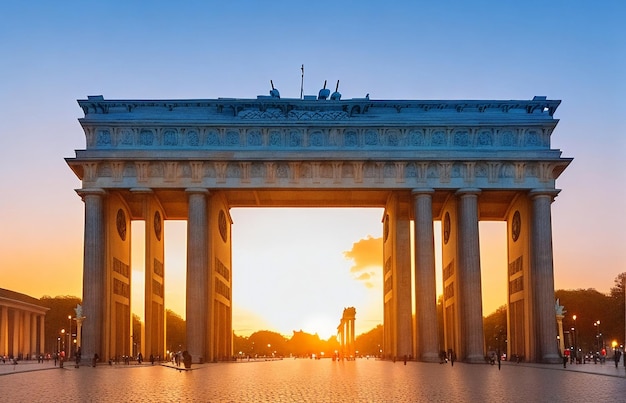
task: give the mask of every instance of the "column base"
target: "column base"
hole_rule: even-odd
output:
[[[548,354],[543,356],[541,362],[547,364],[562,364],[563,360],[559,355],[555,354]]]
[[[470,355],[464,358],[463,361],[465,363],[473,363],[471,364],[485,363],[485,357],[482,355]]]
[[[441,360],[438,354],[434,353],[424,353],[426,354],[422,354],[418,361],[425,362],[439,363]]]

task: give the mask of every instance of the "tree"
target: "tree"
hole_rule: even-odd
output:
[[[251,343],[251,348],[248,354],[252,357],[266,357],[274,355],[275,356],[285,356],[287,339],[279,333],[266,330],[254,332],[249,338],[249,342]]]
[[[133,345],[131,351],[131,356],[136,357],[141,350],[142,332],[142,326],[141,319],[138,315],[133,313],[132,316],[132,331],[131,336],[133,341]]]
[[[186,321],[182,317],[171,310],[167,309],[166,312],[166,348],[171,352],[184,351],[186,348]]]
[[[594,289],[581,289],[577,290],[556,290],[555,296],[565,308],[566,312],[563,321],[563,328],[567,336],[565,342],[567,348],[568,341],[573,344],[575,339],[575,344],[585,352],[596,351],[603,346],[610,346],[612,340],[622,341],[624,334],[624,320],[623,311],[618,312],[619,308],[616,308],[616,301],[613,297],[599,292]],[[572,318],[576,314],[576,321]]]
[[[485,339],[485,343],[487,347],[487,351],[497,351],[499,348],[501,352],[506,352],[506,346],[505,341],[507,337],[507,309],[506,305],[503,305],[494,312],[483,319],[483,324]]]
[[[76,321],[72,319],[75,317],[75,309],[77,305],[81,303],[81,299],[74,296],[60,296],[54,297],[48,296],[44,296],[39,300],[43,306],[50,308],[45,317],[45,324],[44,328],[45,334],[44,351],[47,353],[54,353],[63,346],[63,342],[67,343],[67,336],[62,340],[60,340],[62,334],[60,330],[70,331],[70,320],[67,316],[71,316],[72,335],[70,339],[72,343],[76,333]]]
[[[383,326],[379,324],[373,329],[356,337],[355,344],[355,348],[359,356],[370,356],[377,357],[381,355],[380,351],[382,347],[383,343]]]
[[[618,275],[614,280],[614,286],[610,288],[610,293],[611,297],[618,299],[620,299],[624,304],[624,287],[626,283],[626,272],[623,272]]]

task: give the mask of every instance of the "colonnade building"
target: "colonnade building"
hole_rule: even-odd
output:
[[[337,328],[337,337],[340,344],[340,357],[337,358],[346,359],[344,358],[352,359],[356,358],[356,353],[355,342],[356,338],[355,331],[356,308],[352,307],[344,308],[341,320],[339,325]]]
[[[44,353],[45,333],[45,315],[50,308],[43,306],[39,300],[24,294],[9,290],[0,288],[0,356],[29,359]]]
[[[284,100],[275,89],[270,95],[249,99],[224,98],[201,100],[108,100],[96,95],[77,101],[85,114],[79,121],[86,135],[86,146],[66,161],[83,184],[78,192],[85,204],[83,304],[85,316],[82,349],[85,357],[97,353],[102,357],[131,353],[130,220],[145,220],[145,331],[144,354],[164,354],[164,220],[187,220],[187,282],[186,299],[187,349],[195,361],[222,361],[232,356],[232,272],[231,207],[383,207],[383,254],[384,356],[410,356],[423,361],[438,361],[438,351],[453,348],[461,361],[483,362],[484,344],[478,223],[482,220],[507,222],[507,270],[508,353],[521,355],[534,362],[558,361],[554,296],[551,207],[557,193],[556,180],[571,161],[550,145],[557,122],[553,115],[561,101],[538,97],[528,100],[375,100],[364,98],[342,100],[339,93]],[[433,221],[442,221],[444,340],[438,338]],[[411,241],[416,253],[412,262]]]

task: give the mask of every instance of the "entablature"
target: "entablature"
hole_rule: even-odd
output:
[[[472,187],[484,189],[534,189],[539,188],[554,189],[555,181],[572,160],[556,158],[536,160],[520,159],[482,160],[460,159],[364,160],[239,160],[219,159],[175,160],[130,158],[117,160],[77,159],[67,159],[68,164],[82,181],[85,188],[174,188],[203,187],[221,189],[237,188],[278,189],[352,189],[367,188],[390,189],[410,189],[416,187],[425,187],[437,189],[450,189]]]

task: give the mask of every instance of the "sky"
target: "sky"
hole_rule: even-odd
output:
[[[149,1],[67,1],[1,2],[0,7],[0,287],[35,296],[82,295],[83,204],[74,191],[82,185],[63,160],[85,146],[85,136],[77,120],[83,115],[75,100],[101,94],[107,99],[208,99],[222,97],[252,98],[268,94],[271,79],[283,97],[300,97],[301,64],[305,65],[304,94],[316,94],[326,80],[332,84],[339,80],[343,99],[369,96],[374,99],[529,99],[538,94],[563,101],[554,116],[561,121],[552,135],[552,147],[575,159],[556,182],[561,191],[552,206],[555,288],[560,289],[594,288],[607,293],[617,275],[625,271],[626,143],[626,3],[619,1],[576,2],[566,1],[308,1]],[[233,209],[233,328],[238,335],[265,328],[287,335],[300,329],[327,337],[334,333],[344,307],[357,307],[357,335],[382,322],[382,290],[380,264],[381,209],[256,209]],[[484,315],[506,303],[506,248],[504,223],[481,223],[480,232]],[[184,316],[185,263],[184,248],[185,222],[166,222],[166,307]],[[133,250],[133,290],[141,289],[142,251]],[[134,245],[141,243],[142,223],[132,223]],[[141,312],[141,297],[133,294],[133,311]]]

